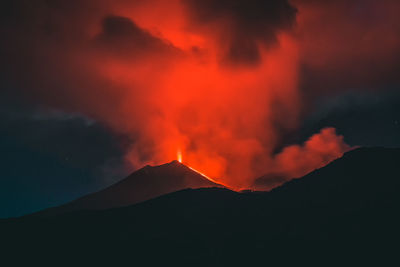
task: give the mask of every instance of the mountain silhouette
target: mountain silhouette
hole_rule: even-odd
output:
[[[0,222],[0,232],[3,243],[8,245],[4,255],[21,254],[31,256],[14,258],[31,263],[34,256],[51,263],[61,261],[96,264],[151,266],[284,266],[312,265],[325,266],[398,265],[399,216],[398,211],[400,200],[399,188],[400,182],[400,149],[372,148],[361,148],[349,152],[328,165],[301,178],[293,180],[269,192],[234,192],[224,188],[187,189],[161,196],[132,206],[98,211],[79,211],[51,216],[24,217]]]
[[[121,181],[103,190],[83,197],[61,206],[44,210],[37,213],[34,215],[51,215],[79,210],[98,210],[126,206],[135,204],[161,195],[188,188],[217,187],[222,187],[222,185],[213,182],[201,174],[191,169],[178,161],[174,161],[158,166],[146,166],[133,173]]]

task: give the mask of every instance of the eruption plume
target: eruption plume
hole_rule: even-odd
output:
[[[332,76],[338,72],[348,76],[350,65],[355,77],[351,85],[364,85],[363,77],[368,76],[371,82],[377,82],[370,67],[365,67],[364,60],[371,59],[382,73],[386,67],[397,63],[395,49],[399,43],[397,30],[381,23],[377,15],[376,23],[371,32],[363,33],[372,40],[380,38],[381,44],[365,46],[353,58],[346,43],[340,42],[337,32],[327,27],[334,24],[341,28],[355,16],[346,8],[355,6],[343,0],[336,7],[341,15],[336,17],[326,16],[332,23],[323,28],[314,22],[332,6],[331,1],[325,5],[314,1],[262,0],[206,1],[178,0],[118,1],[38,1],[34,8],[29,8],[29,1],[17,0],[8,5],[8,11],[16,19],[3,22],[0,29],[8,44],[1,44],[1,54],[8,67],[2,72],[8,84],[17,89],[9,94],[21,95],[46,107],[83,114],[104,124],[113,132],[129,136],[131,142],[127,146],[126,159],[135,169],[147,164],[161,164],[175,159],[234,189],[252,187],[255,178],[265,174],[272,176],[277,175],[285,180],[300,176],[337,158],[350,148],[333,128],[322,129],[300,145],[293,144],[285,138],[299,129],[306,114],[310,113],[322,90],[334,95],[345,82]],[[347,37],[362,35],[358,31],[368,20],[361,16],[345,31]],[[367,1],[368,12],[388,15],[393,23],[399,20],[392,11],[374,9],[373,1]],[[392,10],[398,10],[397,1],[388,1]],[[314,46],[313,38],[330,45]],[[304,75],[316,72],[315,78]]]

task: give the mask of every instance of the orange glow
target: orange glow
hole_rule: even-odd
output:
[[[116,93],[122,95],[115,115],[107,113],[108,122],[117,130],[137,136],[127,156],[127,160],[138,167],[144,164],[162,164],[174,158],[183,163],[182,153],[185,157],[184,162],[194,170],[202,170],[204,177],[215,177],[215,182],[237,189],[241,189],[251,187],[253,179],[268,172],[278,173],[284,177],[296,172],[282,163],[284,156],[273,155],[275,149],[282,140],[280,131],[290,131],[298,127],[301,108],[298,86],[299,64],[299,46],[294,36],[283,32],[277,35],[277,44],[270,47],[258,45],[260,61],[255,65],[236,64],[223,60],[226,53],[226,44],[218,37],[226,31],[224,23],[206,27],[189,25],[187,16],[179,1],[168,1],[156,0],[150,4],[137,5],[130,9],[114,7],[115,12],[129,18],[154,36],[177,48],[180,52],[147,53],[141,52],[140,57],[119,59],[111,57],[107,62],[101,56],[97,66],[102,75],[116,84]],[[170,5],[168,15],[174,18],[166,21],[160,14]],[[150,159],[143,160],[142,155],[149,153],[149,144],[153,152]],[[336,158],[339,154],[327,152],[329,159]],[[306,165],[305,169],[311,172],[313,165]],[[337,147],[346,148],[341,142]],[[341,138],[333,141],[342,142]]]
[[[221,185],[223,184],[213,179],[202,172],[199,171],[189,166],[185,166],[187,167],[193,171],[199,174],[205,178],[209,180],[214,183],[221,184]],[[177,151],[177,161],[181,163],[183,163],[182,157],[183,159],[182,152],[179,148]],[[230,188],[226,185],[222,185],[224,186],[228,188]]]
[[[217,183],[219,183],[213,179],[209,177],[203,173],[197,170],[196,170],[193,168],[189,166],[187,167],[194,171],[198,173],[204,177],[212,182]]]
[[[178,162],[182,163],[182,153],[180,149],[177,151],[177,158]]]
[[[241,1],[239,5],[220,6],[216,1],[172,0],[149,0],[145,1],[95,1],[99,6],[80,19],[61,20],[55,29],[65,30],[66,38],[61,38],[62,33],[46,36],[35,46],[35,58],[43,56],[44,66],[39,66],[33,74],[45,82],[35,86],[47,90],[46,99],[50,106],[73,111],[98,121],[119,135],[126,136],[130,143],[123,145],[126,150],[125,160],[134,170],[146,164],[157,165],[176,159],[214,181],[238,190],[252,187],[256,178],[263,175],[275,175],[289,179],[306,173],[342,155],[349,148],[333,128],[323,129],[301,144],[288,144],[287,136],[295,136],[309,107],[313,106],[314,94],[324,91],[332,80],[328,80],[316,89],[304,87],[303,65],[322,67],[339,58],[343,71],[350,75],[356,74],[347,67],[347,58],[359,51],[359,57],[369,59],[368,55],[376,54],[379,59],[387,49],[378,54],[372,52],[372,47],[360,44],[361,50],[349,45],[350,36],[358,32],[357,25],[345,20],[342,25],[352,25],[346,39],[335,32],[335,26],[329,29],[338,40],[325,37],[325,26],[334,24],[319,26],[320,8],[312,8],[317,1],[292,1],[300,11],[294,18],[283,17],[291,26],[279,27],[282,21],[263,21],[263,15],[252,20],[237,7],[245,6],[256,12],[255,1]],[[398,35],[389,34],[381,46],[386,48],[397,45]],[[200,10],[186,7],[191,3],[212,4],[211,9]],[[380,23],[370,38],[377,39],[387,32]],[[265,1],[265,5],[274,5],[280,1]],[[342,12],[333,12],[333,20]],[[75,16],[86,14],[83,10]],[[358,40],[370,40],[361,36]],[[202,18],[196,18],[197,11]],[[328,68],[327,73],[335,73]]]

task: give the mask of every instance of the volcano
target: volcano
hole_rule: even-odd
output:
[[[88,195],[61,206],[44,210],[35,214],[44,215],[52,215],[79,210],[99,210],[132,205],[165,194],[189,188],[195,189],[198,188],[223,187],[222,185],[216,183],[209,178],[193,169],[175,160],[169,163],[157,166],[152,166],[148,165],[134,172],[126,178],[115,184],[98,192]]]

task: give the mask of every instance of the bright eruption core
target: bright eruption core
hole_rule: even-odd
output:
[[[182,158],[182,154],[181,150],[178,149],[177,154],[177,161],[181,163],[183,162]]]

